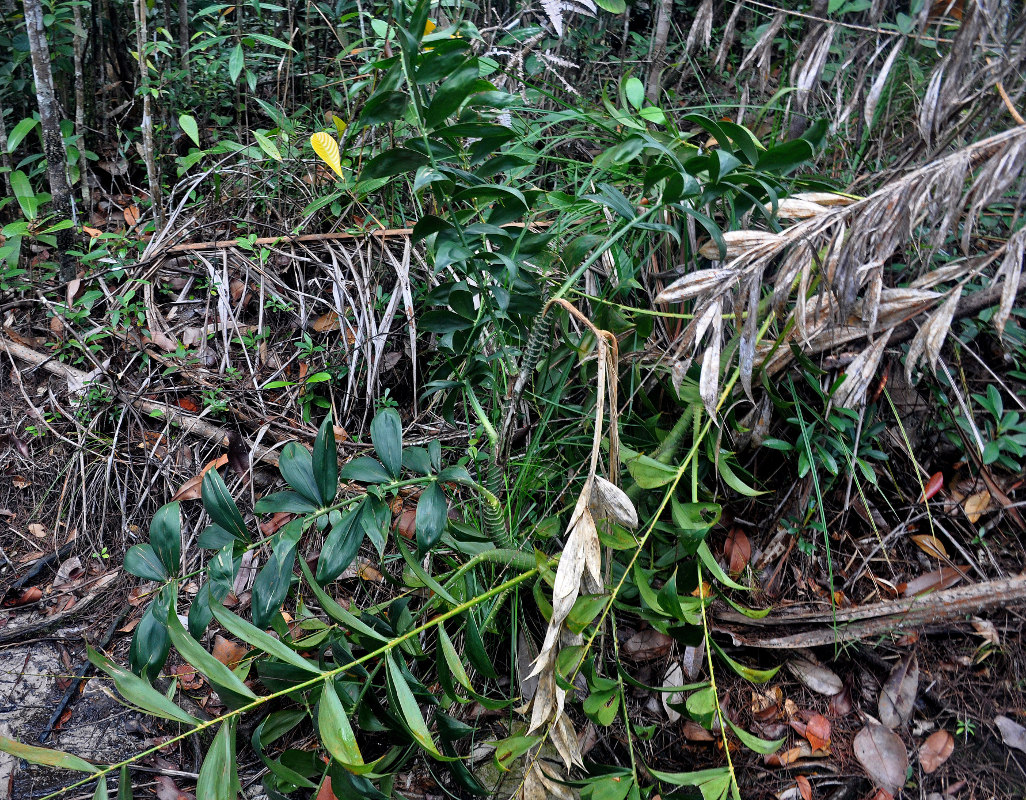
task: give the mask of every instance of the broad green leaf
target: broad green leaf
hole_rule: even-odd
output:
[[[734,723],[729,717],[725,716],[724,717],[730,727],[746,747],[760,754],[765,755],[775,752],[784,743],[785,739],[783,738],[771,741],[760,738],[746,731],[742,728]]]
[[[326,502],[321,495],[314,474],[311,452],[297,442],[291,442],[284,447],[279,459],[279,468],[284,479],[295,491],[312,502],[319,505]]]
[[[363,771],[364,761],[344,707],[338,697],[333,681],[329,679],[325,681],[319,700],[317,721],[319,734],[322,742],[332,757],[339,761],[345,768],[357,773]]]
[[[333,619],[361,635],[382,642],[388,642],[387,637],[376,631],[340,605],[323,590],[315,579],[307,564],[305,559],[299,559],[300,568],[309,585],[322,609]]]
[[[442,758],[434,743],[418,703],[392,653],[388,652],[385,657],[387,666],[389,684],[398,702],[399,708],[395,710],[401,714],[406,728],[420,746],[436,757]]]
[[[13,153],[22,140],[40,124],[39,121],[33,118],[25,118],[15,125],[8,136],[7,143],[7,153]]]
[[[625,12],[627,7],[625,0],[596,0],[596,4],[601,8],[606,11],[613,14],[621,14]]]
[[[566,618],[566,624],[570,631],[576,634],[581,633],[600,613],[607,605],[610,596],[603,594],[587,594],[578,597]]]
[[[180,502],[173,502],[164,505],[155,513],[149,528],[149,536],[150,544],[170,576],[177,576],[180,570],[181,541]]]
[[[348,510],[331,529],[323,544],[317,563],[317,582],[322,585],[337,579],[356,557],[362,544],[366,530],[359,524],[363,503]]]
[[[479,74],[479,68],[477,59],[471,59],[466,64],[455,71],[441,84],[424,113],[424,124],[429,128],[434,128],[441,124],[452,114],[458,110],[460,106],[474,90]]]
[[[109,800],[108,785],[107,787],[106,775],[99,777],[93,796],[93,800]]]
[[[756,683],[765,683],[772,679],[780,669],[780,665],[766,670],[752,668],[744,666],[730,657],[717,642],[713,641],[713,645],[716,651],[723,660],[739,675],[747,680]]]
[[[254,512],[260,514],[270,514],[282,512],[306,514],[316,510],[319,506],[294,491],[280,491],[266,496],[257,500],[254,506]]]
[[[418,552],[423,555],[429,552],[439,540],[445,530],[448,519],[448,502],[444,491],[437,482],[432,482],[422,493],[418,501],[415,518],[415,524]]]
[[[162,582],[169,580],[169,576],[162,561],[151,544],[140,544],[132,546],[125,555],[124,566],[125,570],[131,574],[144,579]]]
[[[727,459],[721,456],[717,461],[717,468],[725,483],[740,494],[749,497],[755,497],[765,493],[747,485],[739,478],[727,462]]]
[[[0,750],[37,765],[90,773],[98,772],[100,768],[74,755],[51,749],[25,744],[5,736],[0,736]]]
[[[403,449],[403,466],[420,475],[429,475],[432,471],[429,456],[426,449],[422,447],[411,447]]]
[[[708,547],[707,543],[703,541],[699,546],[696,551],[702,562],[709,570],[718,582],[728,587],[744,591],[750,591],[750,587],[744,586],[736,582],[727,575],[712,554]]]
[[[439,644],[447,667],[452,675],[462,687],[473,693],[473,686],[452,641],[445,630],[443,624],[438,624],[438,630]]]
[[[390,475],[379,461],[369,456],[361,456],[346,463],[339,472],[342,480],[353,480],[371,484],[387,483],[390,479]]]
[[[635,458],[628,461],[627,466],[629,472],[641,488],[646,489],[658,488],[671,482],[677,477],[678,469],[660,462],[648,456],[642,454]]]
[[[88,659],[96,667],[112,678],[119,693],[130,703],[155,716],[178,721],[188,725],[197,725],[201,722],[177,706],[163,694],[155,689],[147,682],[111,661],[97,651],[87,646]]]
[[[498,675],[487,654],[478,625],[472,614],[468,611],[463,618],[465,623],[463,627],[468,658],[477,671],[488,678],[497,679]]]
[[[248,688],[232,670],[204,649],[198,641],[192,638],[182,625],[174,608],[170,608],[168,616],[168,628],[172,642],[184,660],[204,675],[229,707],[239,707],[249,701],[256,699],[256,695]]]
[[[717,696],[713,688],[710,686],[699,690],[689,695],[685,703],[687,710],[694,720],[707,729],[711,729],[718,704]]]
[[[300,655],[282,641],[261,630],[218,603],[211,606],[214,618],[230,633],[254,647],[279,660],[315,674],[321,674],[321,670],[314,664]]]
[[[237,83],[240,74],[244,66],[244,54],[242,44],[238,43],[230,54],[228,63],[230,80],[233,84]]]
[[[419,167],[429,163],[428,155],[409,149],[400,147],[386,151],[371,159],[364,168],[360,176],[363,181],[391,177],[409,171],[415,170]]]
[[[196,145],[198,148],[200,145],[200,140],[199,136],[198,125],[194,117],[190,115],[182,114],[179,118],[179,124],[182,129]]]
[[[372,125],[389,123],[402,118],[406,111],[409,101],[409,97],[405,92],[391,91],[376,93],[370,98],[361,110],[357,122],[358,128]]]
[[[318,490],[322,500],[326,505],[334,502],[338,489],[338,473],[337,445],[335,439],[332,415],[329,413],[320,426],[314,445],[312,457],[312,466]]]
[[[603,727],[607,727],[614,721],[619,705],[620,696],[618,688],[599,692],[593,692],[583,701],[582,708],[587,716]]]
[[[25,217],[30,221],[35,219],[38,213],[39,201],[25,173],[20,170],[14,170],[8,175],[12,190],[20,206]]]
[[[644,86],[640,79],[632,76],[625,81],[624,86],[625,96],[627,100],[636,110],[640,110],[644,104],[645,96]]]
[[[151,681],[158,676],[166,661],[170,648],[170,640],[166,621],[169,602],[172,597],[166,597],[164,589],[147,607],[133,633],[129,658],[133,671],[146,681]]]
[[[117,800],[134,800],[134,796],[132,788],[130,773],[127,765],[121,767],[119,774],[119,778]]]
[[[222,723],[209,748],[202,764],[196,786],[196,796],[205,800],[236,800],[240,789],[238,777],[235,750],[235,718]]]
[[[280,162],[283,160],[280,152],[277,146],[269,137],[254,130],[252,133],[262,151],[274,160]]]
[[[503,771],[508,771],[515,760],[526,753],[540,742],[543,737],[535,735],[536,736],[516,735],[502,740],[490,742],[495,748],[493,755],[496,763]]]
[[[431,575],[424,568],[413,556],[406,547],[401,536],[397,536],[396,544],[409,568],[420,581],[422,585],[427,587],[437,595],[453,606],[459,605],[459,601]]]
[[[248,542],[250,538],[243,519],[222,478],[216,469],[208,469],[204,475],[201,486],[201,493],[203,505],[213,522],[239,540]]]
[[[370,431],[371,439],[378,457],[393,478],[398,478],[400,474],[402,465],[402,424],[398,413],[392,408],[384,408],[377,413],[371,422]]]
[[[271,621],[278,612],[286,597],[290,586],[295,559],[297,543],[303,529],[303,519],[297,519],[289,523],[273,537],[272,556],[258,574],[253,584],[251,604],[253,621],[257,628],[265,629],[271,625]]]

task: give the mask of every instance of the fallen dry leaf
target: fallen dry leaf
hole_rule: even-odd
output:
[[[814,714],[809,720],[806,726],[805,735],[814,751],[826,750],[831,745],[831,723],[822,715],[818,714]]]
[[[775,766],[784,767],[792,765],[801,758],[809,758],[813,756],[813,752],[810,744],[807,741],[801,740],[798,745],[790,749],[769,754],[764,757],[764,763],[768,766]]]
[[[906,583],[897,585],[898,591],[906,597],[915,596],[925,592],[950,588],[961,581],[965,573],[965,569],[952,567],[943,567],[938,570],[922,575]]]
[[[942,542],[936,536],[919,534],[921,535],[914,535],[910,538],[920,549],[930,557],[945,560],[949,557]]]
[[[171,502],[197,499],[201,499],[201,489],[203,477],[208,470],[212,468],[218,469],[228,463],[228,455],[225,454],[207,463],[200,473],[187,481],[182,485],[171,499]]]
[[[682,730],[685,739],[695,742],[711,742],[717,739],[715,735],[697,723],[691,720],[685,720]]]
[[[923,492],[918,502],[922,503],[934,497],[943,486],[944,477],[942,472],[937,472],[932,475],[923,488]]]
[[[230,668],[234,669],[248,653],[248,648],[230,640],[218,634],[215,638],[212,654],[216,659]]]
[[[167,776],[157,776],[156,779],[157,786],[156,795],[157,800],[196,800],[195,796],[189,793],[180,790],[171,778]]]
[[[670,723],[676,723],[681,717],[681,713],[671,707],[670,703],[679,704],[683,702],[682,694],[676,693],[659,692],[660,698],[665,712]],[[662,687],[670,687],[684,685],[684,674],[680,663],[673,661],[669,666],[663,678]]]
[[[954,749],[954,738],[951,733],[945,730],[939,730],[930,735],[923,743],[918,752],[919,760],[924,772],[928,774],[933,773],[950,757]]]
[[[905,746],[899,737],[892,731],[881,725],[870,723],[860,730],[854,740],[854,754],[874,784],[893,795],[904,785],[908,766],[908,758]]]
[[[30,587],[25,589],[11,602],[6,605],[19,606],[39,601],[42,597],[42,590],[38,587]]]
[[[830,697],[828,704],[828,710],[831,715],[835,717],[843,717],[851,713],[853,706],[849,689],[846,685],[841,692]]]
[[[312,327],[315,332],[321,333],[340,329],[340,322],[338,314],[333,310],[320,316],[312,323]]]
[[[46,528],[42,525],[38,523],[30,523],[27,527],[29,533],[39,538],[45,538],[47,534]]]
[[[1000,715],[995,718],[995,724],[1002,736],[1002,740],[1006,746],[1025,752],[1026,752],[1026,728],[1006,716]]]
[[[54,578],[53,587],[56,589],[64,586],[70,583],[76,578],[80,577],[84,571],[79,557],[74,556],[64,561],[59,567]]]
[[[133,227],[138,223],[140,215],[139,208],[135,205],[124,207],[123,212],[124,220],[129,227]]]
[[[727,560],[730,574],[735,575],[741,574],[748,565],[751,558],[751,544],[746,534],[739,528],[733,528],[730,532],[724,546],[724,554]]]
[[[975,524],[989,507],[991,503],[991,494],[986,490],[982,490],[966,498],[962,503],[963,510],[969,522]]]
[[[844,685],[840,678],[830,669],[803,658],[793,658],[787,662],[788,668],[803,685],[815,692],[825,695],[834,695],[842,691]]]
[[[673,641],[671,637],[654,629],[647,629],[635,633],[622,645],[621,649],[625,656],[634,661],[639,662],[665,657],[670,651]]]
[[[878,704],[879,718],[888,728],[895,729],[905,724],[910,718],[917,693],[919,680],[918,662],[914,654],[909,654],[900,659],[893,668],[881,690]]]
[[[25,489],[32,485],[30,481],[19,475],[14,475],[11,480],[13,486],[18,489]]]

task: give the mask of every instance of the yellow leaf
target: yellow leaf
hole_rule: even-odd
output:
[[[989,507],[991,503],[991,495],[987,490],[983,490],[966,498],[963,503],[963,509],[970,523],[975,524]]]
[[[424,36],[426,36],[433,32],[437,26],[433,21],[427,20],[425,24]]]
[[[319,132],[311,135],[311,144],[315,153],[340,177],[344,177],[341,169],[339,148],[334,138],[324,132]]]
[[[947,559],[948,557],[946,550],[942,542],[933,535],[915,535],[910,538],[919,548],[929,556],[940,559]]]

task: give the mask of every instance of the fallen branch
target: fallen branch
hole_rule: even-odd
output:
[[[149,416],[160,415],[169,423],[176,425],[184,432],[227,446],[229,431],[169,404],[134,397],[128,401],[137,410]],[[89,374],[59,362],[53,356],[41,353],[0,335],[0,345],[14,358],[81,385],[97,379],[91,379]],[[277,452],[261,445],[247,442],[255,461],[261,461],[277,466],[278,462]]]
[[[769,649],[808,648],[858,640],[950,621],[987,610],[1026,602],[1026,574],[1019,576],[937,591],[927,594],[827,612],[809,612],[773,614],[760,619],[752,619],[734,611],[724,610],[715,613],[716,630],[730,636],[734,644]],[[749,628],[778,628],[789,630],[804,626],[816,626],[809,630],[769,636],[754,635],[737,630],[737,624]]]

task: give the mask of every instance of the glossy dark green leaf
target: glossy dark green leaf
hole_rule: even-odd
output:
[[[380,154],[369,161],[361,174],[361,180],[368,180],[391,177],[406,172],[414,170],[430,162],[427,155],[406,148],[400,147],[392,149]]]
[[[348,510],[332,528],[325,540],[318,558],[317,569],[317,582],[322,585],[337,579],[356,557],[362,544],[366,532],[360,524],[363,503]]]
[[[216,469],[208,469],[204,475],[201,487],[202,501],[205,509],[214,523],[228,532],[237,539],[248,542],[250,538],[243,519],[222,478]]]
[[[197,780],[196,791],[197,798],[213,800],[236,800],[241,789],[237,773],[237,766],[235,750],[235,728],[237,720],[233,718],[222,723],[206,754]]]
[[[260,514],[271,514],[280,512],[305,514],[316,510],[319,506],[296,492],[292,491],[280,491],[266,496],[257,500],[254,506],[254,512]]]
[[[149,537],[150,543],[169,575],[176,576],[180,572],[181,539],[180,502],[173,502],[160,507],[152,519],[149,530]]]
[[[804,139],[796,139],[773,147],[761,153],[757,163],[757,169],[781,175],[786,175],[802,164],[812,159],[814,153],[812,144]]]
[[[251,601],[253,622],[258,628],[265,629],[271,626],[272,619],[279,611],[286,598],[291,582],[298,538],[298,534],[302,532],[302,520],[294,520],[276,534],[271,557],[257,575],[253,584]]]
[[[403,450],[403,466],[420,475],[429,475],[431,472],[430,458],[426,449],[422,447],[408,447]]]
[[[474,58],[456,70],[441,84],[424,113],[424,124],[429,128],[434,128],[443,122],[460,107],[475,87],[479,74],[478,60]]]
[[[445,530],[448,518],[448,502],[444,491],[437,482],[432,482],[422,493],[418,501],[415,519],[415,524],[418,552],[423,555],[429,552],[438,541]]]
[[[224,703],[230,707],[237,708],[255,699],[255,695],[229,667],[219,661],[186,631],[178,617],[176,610],[171,608],[168,615],[167,622],[172,642],[184,660],[205,676],[218,693]]]
[[[318,487],[318,483],[314,475],[312,456],[309,450],[296,442],[290,442],[283,449],[279,459],[279,466],[283,479],[299,494],[313,503],[320,505],[325,503]]]
[[[317,726],[321,741],[330,754],[347,769],[357,773],[361,772],[365,764],[346,712],[336,692],[334,683],[328,679],[323,686],[318,706]]]
[[[353,480],[369,484],[375,484],[386,483],[390,481],[390,475],[379,461],[369,456],[362,456],[345,463],[340,472],[340,477],[344,480]]]
[[[398,478],[401,472],[403,448],[402,443],[402,424],[398,412],[392,408],[383,408],[375,414],[370,427],[371,439],[377,456],[393,478]]]
[[[255,648],[272,657],[313,674],[321,674],[321,670],[314,664],[300,655],[281,640],[256,627],[219,604],[214,604],[211,609],[215,618],[228,632]]]
[[[332,415],[328,414],[319,429],[314,445],[312,457],[312,464],[317,486],[322,502],[326,505],[333,503],[337,493],[339,473],[337,451]]]
[[[487,654],[477,622],[469,612],[463,617],[465,624],[463,628],[468,657],[472,665],[483,675],[488,678],[497,679],[497,674]]]
[[[168,573],[162,561],[150,543],[135,545],[128,550],[125,556],[124,565],[125,570],[131,574],[144,579],[163,582],[169,579]]]
[[[158,676],[165,663],[170,651],[170,640],[166,620],[170,598],[162,591],[147,607],[134,630],[129,653],[129,662],[134,672],[146,681],[151,682]]]
[[[387,653],[385,657],[389,687],[395,695],[399,707],[395,710],[401,714],[406,729],[419,745],[436,757],[442,758],[435,745],[418,703],[392,653]]]
[[[405,92],[391,91],[374,94],[366,103],[361,111],[357,121],[357,128],[367,126],[392,122],[403,117],[410,99]]]
[[[198,538],[197,542],[200,547],[206,549],[220,550],[228,546],[233,546],[238,540],[228,531],[216,524],[211,524],[204,528]]]
[[[155,716],[181,722],[187,725],[198,725],[200,721],[177,706],[162,693],[131,672],[116,664],[102,654],[87,645],[87,655],[90,662],[113,679],[118,692],[130,703]]]
[[[361,504],[361,513],[359,523],[367,538],[378,552],[379,558],[383,558],[392,515],[389,506],[379,498],[368,495]]]

